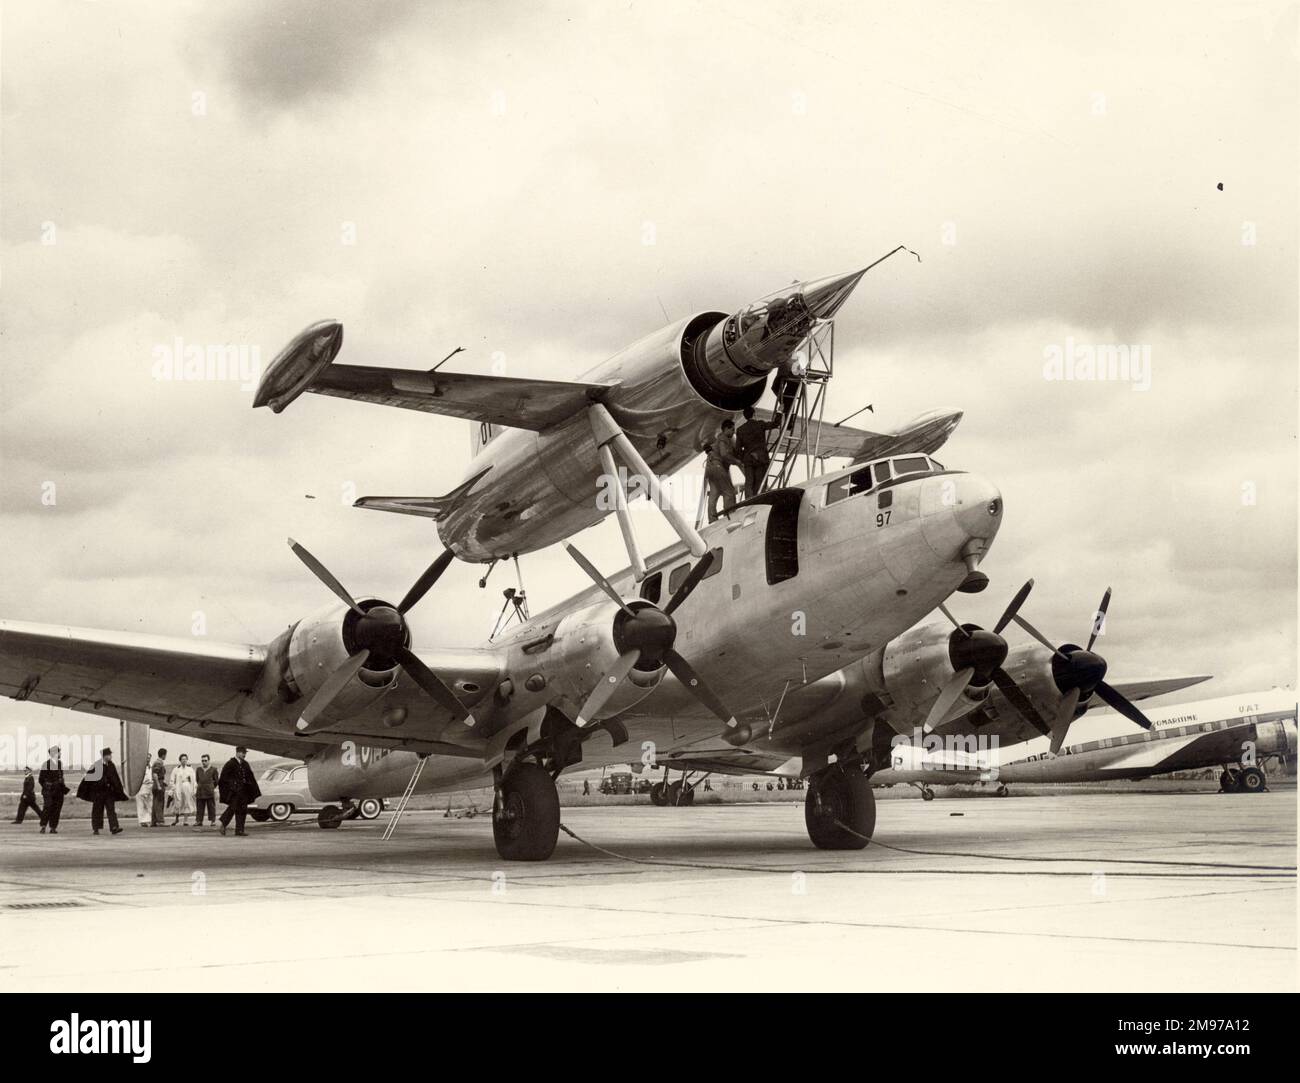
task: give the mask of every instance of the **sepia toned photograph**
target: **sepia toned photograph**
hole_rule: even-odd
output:
[[[162,1063],[203,1034],[198,1012],[236,1006],[235,994],[833,992],[941,995],[970,1010],[976,994],[1097,994],[1075,1031],[1106,1057],[1246,1058],[1263,1050],[1265,997],[1297,991],[1297,498],[1300,7],[1294,0],[1026,2],[283,0],[4,0],[0,39],[0,994],[36,1004],[31,1055]],[[389,1001],[346,1001],[381,1026]],[[1203,998],[1174,1013],[1165,993]]]

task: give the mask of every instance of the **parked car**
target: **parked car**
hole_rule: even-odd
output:
[[[258,779],[261,796],[249,806],[249,814],[258,822],[272,821],[282,822],[297,814],[319,814],[325,808],[338,808],[332,805],[327,806],[313,797],[308,786],[308,765],[295,761],[289,761],[268,767]],[[367,797],[359,801],[359,818],[366,820],[376,819],[386,807],[381,798]]]

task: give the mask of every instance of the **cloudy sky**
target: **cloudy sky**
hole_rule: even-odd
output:
[[[869,274],[841,315],[831,418],[872,402],[882,424],[947,404],[967,413],[941,458],[999,483],[1007,508],[985,595],[955,601],[962,617],[990,622],[1025,577],[1038,580],[1027,614],[1057,639],[1082,637],[1104,587],[1116,588],[1105,647],[1114,675],[1211,672],[1221,693],[1294,683],[1296,650],[1297,8],[1294,3],[639,3],[544,4],[10,0],[2,11],[3,206],[0,212],[0,522],[4,543],[0,614],[10,618],[188,636],[199,619],[212,639],[262,642],[328,597],[286,549],[289,534],[309,545],[353,590],[397,597],[437,552],[429,523],[350,509],[353,494],[445,492],[459,480],[468,455],[468,424],[309,395],[280,417],[256,410],[240,382],[156,380],[157,351],[175,344],[243,343],[268,360],[295,330],[326,316],[346,323],[343,361],[425,367],[462,345],[451,367],[483,373],[501,356],[511,375],[571,377],[671,318],[706,308],[733,309],[792,280],[851,270],[904,242],[923,258],[895,257]],[[478,591],[478,570],[457,564],[415,615],[417,643],[475,643],[491,629],[507,574]],[[1045,380],[1045,358],[1068,345],[1149,347],[1150,384]],[[547,552],[523,560],[535,609],[584,584],[565,554]],[[2,702],[0,724],[70,728],[49,709]],[[623,563],[612,521],[580,540],[606,568]],[[647,536],[669,536],[647,515]]]

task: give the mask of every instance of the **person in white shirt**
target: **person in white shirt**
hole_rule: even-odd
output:
[[[171,772],[168,787],[173,799],[174,827],[179,821],[181,826],[190,826],[190,819],[196,812],[196,792],[197,784],[195,770],[189,765],[187,755],[181,754],[177,765]]]

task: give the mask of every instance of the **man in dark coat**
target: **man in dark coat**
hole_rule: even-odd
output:
[[[38,776],[38,782],[41,788],[46,816],[40,833],[57,833],[64,796],[70,791],[64,781],[64,774],[61,761],[61,750],[59,746],[51,746],[49,758],[44,762]]]
[[[15,824],[23,824],[26,812],[29,808],[35,812],[42,826],[44,826],[45,820],[44,812],[35,799],[35,778],[29,766],[25,770],[22,793],[16,815]]]
[[[118,771],[113,761],[111,748],[106,747],[99,758],[83,778],[78,788],[77,798],[92,802],[91,826],[94,834],[98,835],[102,828],[106,811],[111,834],[115,835],[122,832],[115,809],[115,802],[128,800]]]
[[[245,826],[248,804],[260,797],[261,791],[251,769],[245,759],[247,751],[246,747],[240,746],[235,749],[235,756],[226,762],[221,771],[218,782],[221,801],[227,806],[220,817],[220,833],[225,836],[231,817],[235,818],[236,836],[246,836]]]
[[[756,419],[754,408],[746,407],[743,412],[745,420],[735,431],[736,449],[740,459],[745,477],[745,500],[757,496],[770,466],[770,455],[768,445],[768,433],[774,429],[780,429],[783,419],[779,413],[770,421],[764,422]]]

